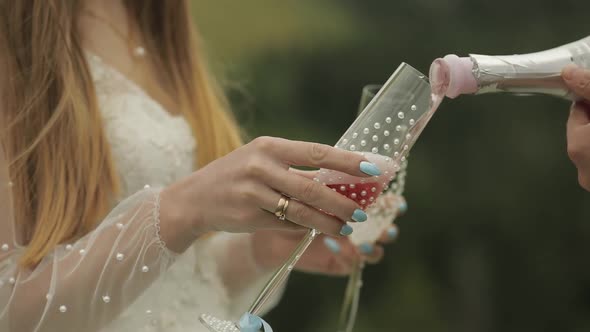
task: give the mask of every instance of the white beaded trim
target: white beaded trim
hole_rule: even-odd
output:
[[[164,240],[162,239],[160,231],[161,231],[160,226],[160,203],[161,201],[159,192],[155,192],[154,210],[153,211],[154,226],[156,229],[157,244],[163,250],[168,251],[168,249]]]

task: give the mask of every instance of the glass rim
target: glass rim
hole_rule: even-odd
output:
[[[403,71],[410,71],[414,73],[414,78],[422,83],[427,84],[429,87],[430,85],[428,77],[412,66],[405,62],[402,62],[396,69],[386,82],[382,84],[373,84],[365,85],[362,90],[362,93],[368,92],[370,97],[370,101],[359,114],[359,116],[369,109],[372,105],[378,98],[384,88],[392,84],[396,77]],[[379,86],[376,92],[370,90],[378,86]]]
[[[405,62],[402,62],[398,67],[396,70],[396,71],[401,70],[406,70],[404,69],[412,70],[417,76],[420,79],[426,83],[429,84],[429,80],[427,76],[409,64]]]
[[[400,70],[410,70],[415,73],[417,78],[423,81],[429,85],[429,80],[427,76],[412,66],[405,62],[402,62],[396,69],[393,75]],[[373,97],[380,91],[382,87],[388,83],[386,82],[381,84],[373,83],[364,85],[362,89],[362,93],[368,93]]]

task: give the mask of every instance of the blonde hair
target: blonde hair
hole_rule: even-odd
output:
[[[90,73],[84,55],[76,25],[82,1],[42,0],[0,0],[0,44],[2,51],[1,69],[3,73],[1,141],[9,164],[9,171],[13,184],[14,216],[27,248],[21,260],[21,266],[34,266],[58,244],[78,238],[91,231],[110,208],[119,190],[119,181],[104,132]],[[128,0],[125,4],[131,18],[137,20],[146,48],[158,68],[162,68],[166,82],[180,105],[180,111],[190,125],[196,140],[207,144],[200,144],[197,154],[198,167],[226,154],[242,144],[238,128],[230,114],[226,112],[228,105],[220,89],[211,76],[203,59],[197,34],[191,23],[188,1]]]

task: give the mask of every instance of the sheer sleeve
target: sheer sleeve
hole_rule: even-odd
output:
[[[147,188],[128,198],[114,208],[95,230],[75,242],[57,247],[33,269],[21,269],[18,262],[25,249],[16,242],[19,235],[13,220],[11,190],[5,157],[0,148],[0,331],[96,331],[111,321],[169,267],[176,255],[168,250],[159,235],[159,190]]]

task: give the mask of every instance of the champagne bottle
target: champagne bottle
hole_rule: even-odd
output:
[[[535,53],[499,56],[472,54],[467,57],[459,57],[453,54],[435,60],[432,64],[430,70],[430,77],[433,93],[453,98],[465,94],[478,94],[503,92],[519,94],[544,94],[572,100],[579,99],[576,95],[569,91],[561,78],[561,71],[567,65],[572,63],[582,67],[590,69],[590,36],[583,39],[555,48]]]

